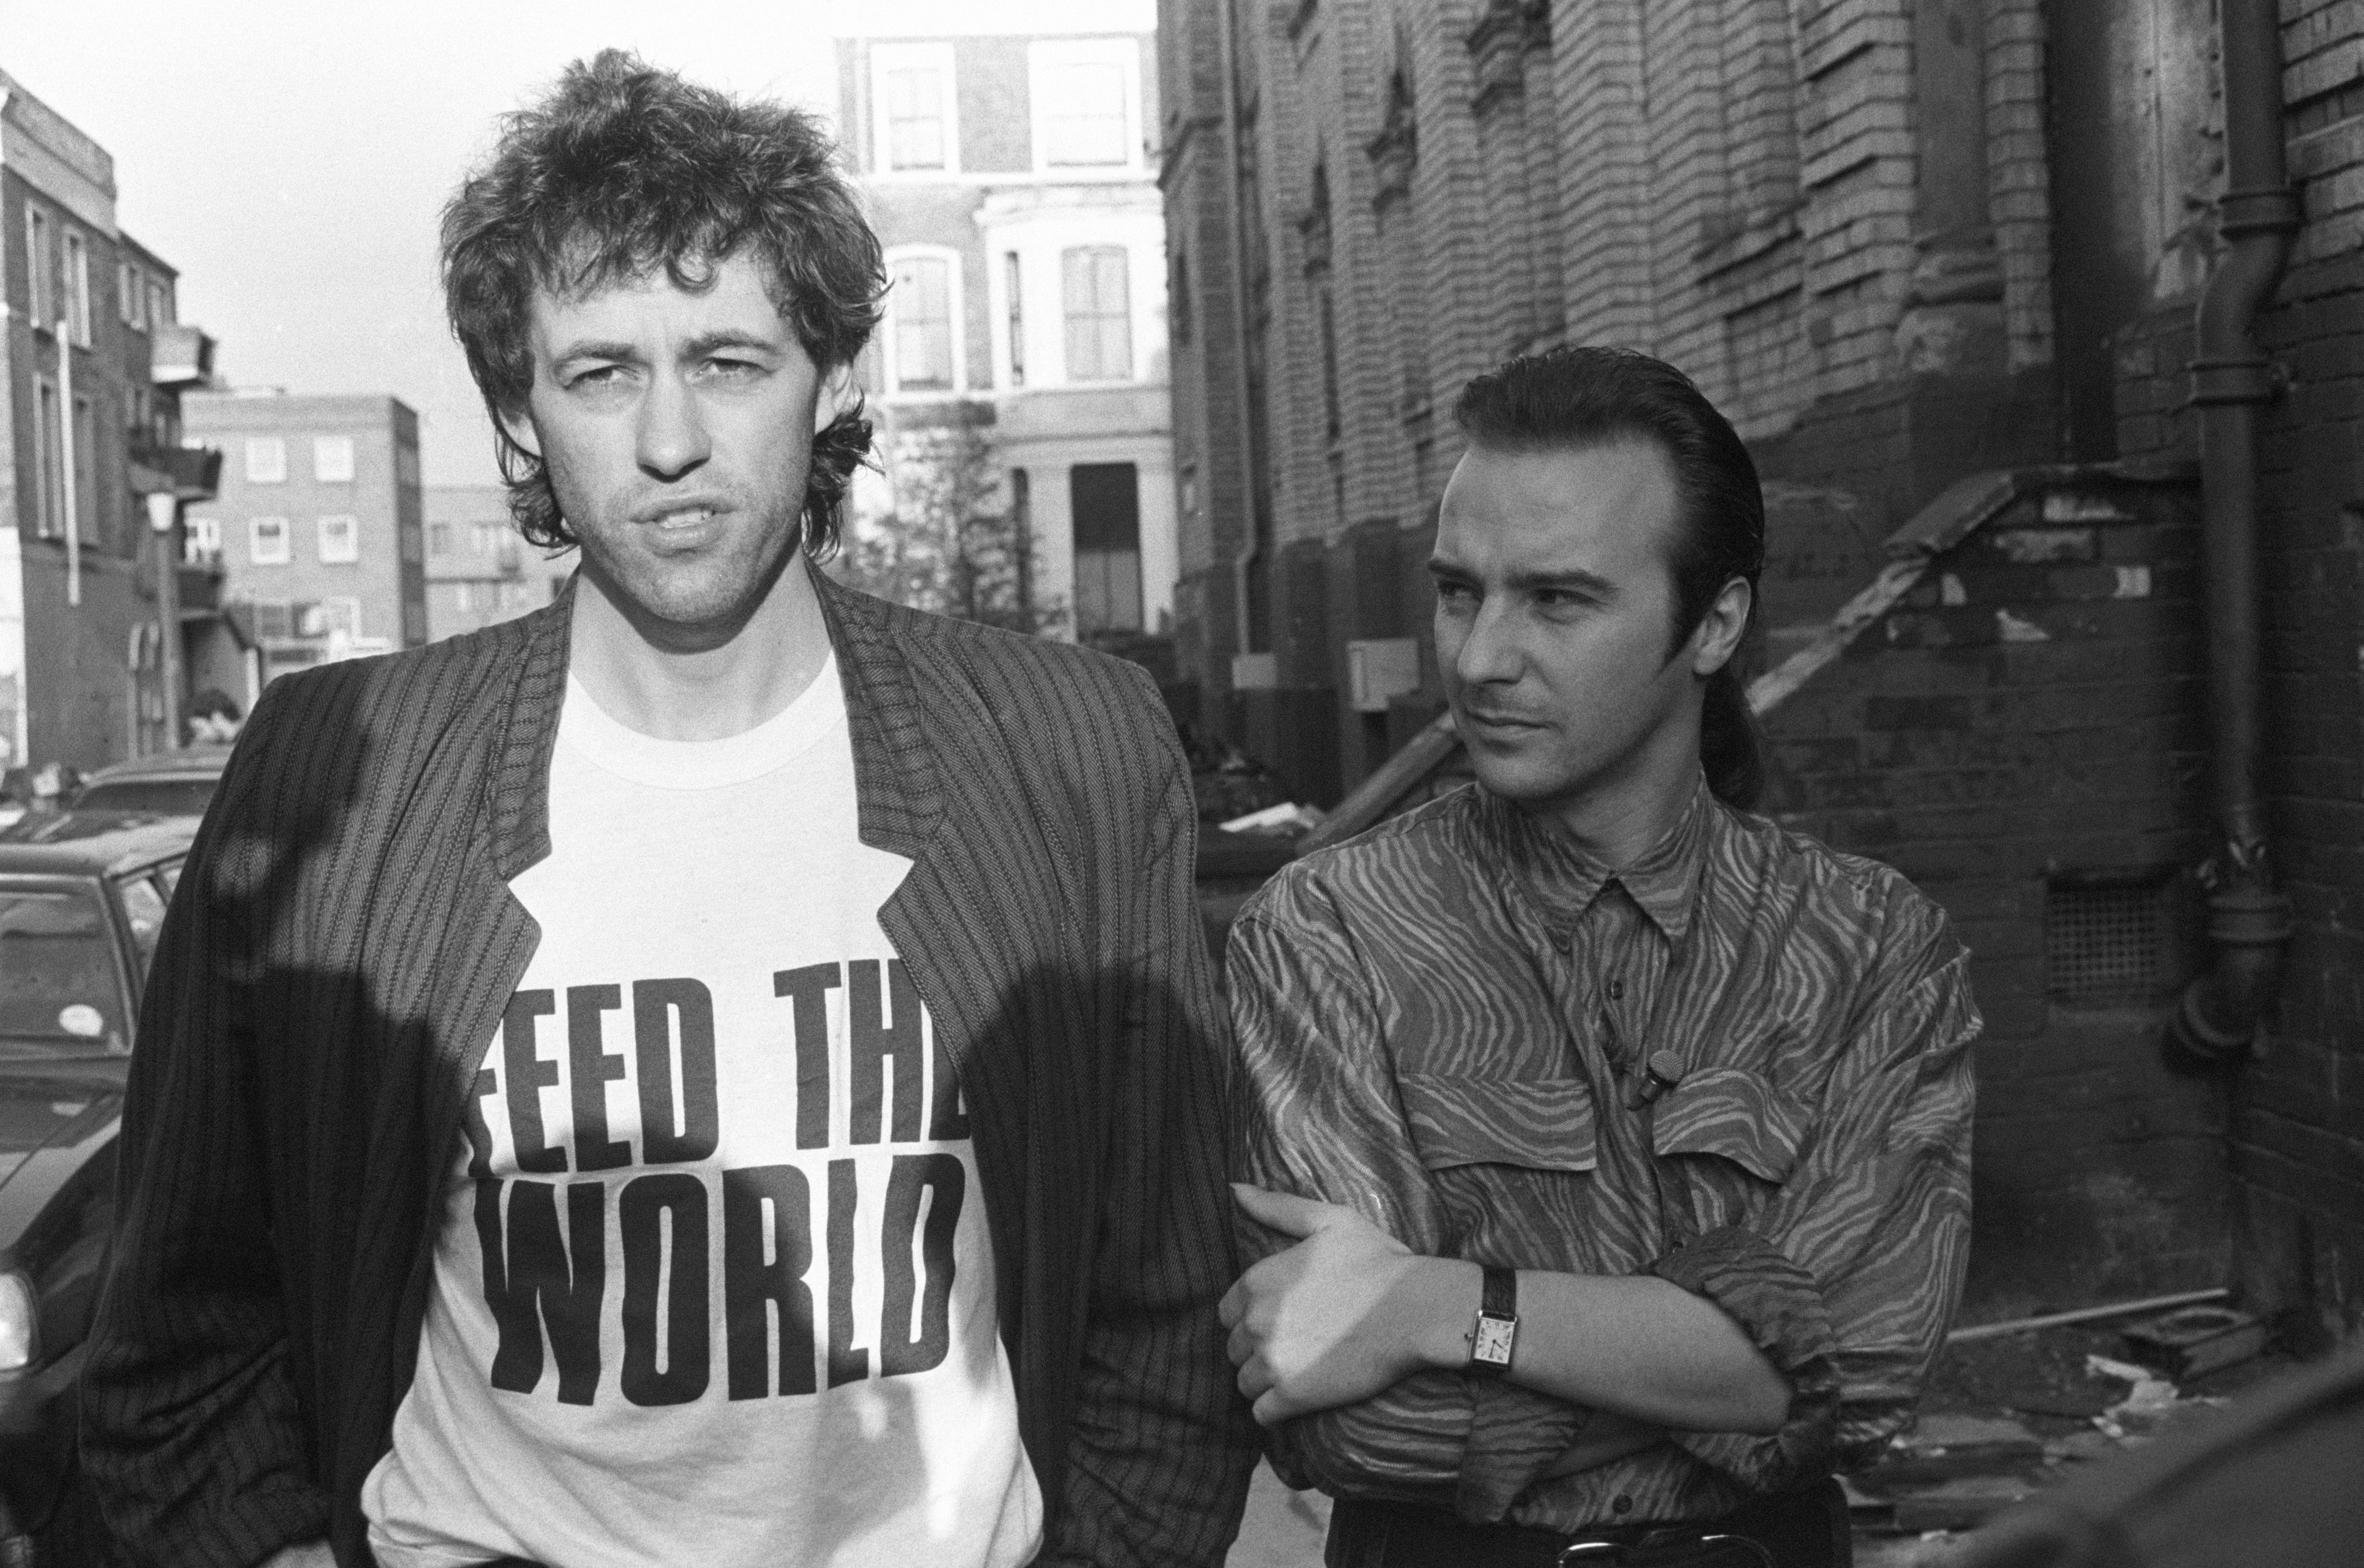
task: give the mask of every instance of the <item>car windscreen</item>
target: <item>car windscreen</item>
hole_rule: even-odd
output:
[[[84,1053],[98,1045],[120,1050],[128,1035],[113,929],[95,888],[0,886],[0,1052],[55,1050]]]
[[[94,784],[75,798],[72,808],[143,813],[168,816],[202,816],[218,782],[215,776],[199,776],[186,778],[103,781]]]

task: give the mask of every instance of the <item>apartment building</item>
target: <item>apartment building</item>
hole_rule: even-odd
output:
[[[505,487],[497,485],[433,485],[424,491],[427,561],[427,636],[436,641],[514,617],[553,600],[578,562],[579,552],[572,549],[551,553],[523,540],[511,520]]]
[[[105,149],[0,72],[0,766],[55,761],[88,767],[169,744],[164,674],[213,679],[221,661],[236,668],[236,634],[214,611],[210,578],[200,571],[177,583],[183,615],[159,617],[157,563],[172,560],[171,516],[160,547],[144,500],[152,495],[193,501],[209,493],[210,456],[182,448],[180,395],[210,384],[213,342],[178,319],[175,271],[119,228],[114,161]]]
[[[1160,632],[1170,627],[1176,567],[1167,366],[1164,221],[1147,144],[1158,122],[1151,6],[1112,3],[1108,32],[1053,37],[995,30],[981,9],[977,30],[956,37],[850,37],[839,40],[841,135],[866,194],[892,279],[884,324],[861,372],[882,417],[881,448],[890,477],[931,450],[928,432],[953,420],[986,425],[1005,504],[1023,514],[1036,548],[1031,592],[1062,610],[1065,628],[1084,639]]]
[[[185,519],[190,556],[218,566],[223,600],[247,623],[260,650],[258,685],[289,671],[332,660],[418,646],[428,639],[425,548],[417,414],[400,400],[385,395],[303,395],[243,390],[201,394],[183,401],[184,435],[219,448],[224,454],[218,496]]]

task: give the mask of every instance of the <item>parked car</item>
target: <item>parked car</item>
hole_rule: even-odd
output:
[[[74,1445],[81,1370],[113,1219],[115,1144],[143,982],[196,820],[191,816],[78,810],[30,816],[0,832],[0,1563],[70,1564],[102,1562],[98,1528],[80,1477]]]
[[[195,746],[106,766],[88,774],[68,804],[73,810],[98,810],[197,817],[204,813],[231,752],[229,746]]]

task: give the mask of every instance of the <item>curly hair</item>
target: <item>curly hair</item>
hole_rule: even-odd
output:
[[[543,102],[507,117],[491,161],[464,181],[441,217],[442,277],[448,317],[490,412],[514,520],[529,540],[550,549],[574,544],[542,461],[510,439],[502,418],[524,408],[534,378],[528,329],[536,290],[576,295],[657,272],[685,289],[707,286],[719,261],[749,251],[760,263],[770,299],[824,375],[847,368],[874,331],[886,285],[881,250],[827,136],[810,116],[781,104],[743,102],[614,49],[569,66]],[[871,428],[858,399],[814,438],[801,521],[805,549],[820,558],[836,547],[842,498],[870,446]]]
[[[1680,511],[1668,561],[1674,592],[1669,657],[1691,636],[1726,584],[1737,577],[1750,585],[1752,603],[1765,560],[1765,510],[1758,473],[1746,446],[1726,419],[1678,368],[1637,351],[1607,347],[1567,345],[1511,361],[1467,383],[1454,409],[1455,421],[1473,446],[1508,450],[1586,447],[1625,439],[1648,440],[1666,453],[1674,473]],[[1701,757],[1712,789],[1721,798],[1744,809],[1753,805],[1764,786],[1764,763],[1734,658],[1718,670],[1707,685]]]

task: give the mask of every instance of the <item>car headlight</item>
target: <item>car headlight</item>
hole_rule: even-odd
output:
[[[37,1305],[31,1283],[21,1272],[0,1273],[0,1373],[13,1372],[30,1365],[37,1352]]]

